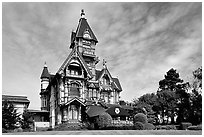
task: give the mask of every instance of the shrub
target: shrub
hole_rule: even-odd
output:
[[[54,128],[50,127],[46,130],[49,131],[53,131],[53,129]]]
[[[147,116],[146,115],[142,113],[139,113],[135,115],[134,118],[134,123],[139,122],[143,123],[144,124],[148,123],[147,122]]]
[[[134,124],[134,128],[137,130],[144,130],[144,124],[140,122],[135,122]]]
[[[155,128],[155,126],[153,124],[149,123],[145,123],[144,125],[144,129],[147,130],[154,130]]]
[[[95,126],[94,127],[94,123],[88,123],[87,128],[87,129],[92,130],[94,130]]]
[[[177,129],[175,125],[166,125],[166,130],[176,130]]]
[[[23,132],[23,129],[21,128],[18,128],[14,129],[14,132]]]
[[[23,132],[33,132],[33,129],[29,128],[31,129],[23,129]]]
[[[202,130],[202,125],[197,125],[199,126],[190,126],[186,129],[191,130]]]
[[[177,127],[174,125],[159,125],[155,127],[157,128],[155,129],[160,130],[177,130]]]
[[[8,131],[4,128],[2,128],[2,133],[7,133]]]
[[[110,126],[112,122],[112,118],[109,114],[105,112],[106,113],[103,113],[96,118],[96,122],[97,128],[102,129],[100,128],[104,128]]]
[[[181,125],[181,130],[185,130],[190,126],[192,126],[192,124],[188,122],[182,122]]]
[[[154,124],[153,123],[155,122],[155,118],[148,118],[148,123]]]

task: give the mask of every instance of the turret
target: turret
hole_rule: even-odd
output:
[[[49,85],[49,81],[50,75],[48,71],[48,69],[46,63],[47,62],[45,62],[43,70],[40,78],[41,80],[41,94],[40,92],[41,98],[41,110],[47,110],[47,104],[48,100],[46,99],[48,99],[45,93],[45,91],[48,85]]]
[[[47,67],[46,62],[45,62],[43,70],[40,78],[41,80],[41,93],[43,89],[44,91],[47,87],[49,83],[50,74],[49,73]]]
[[[88,23],[86,17],[85,19],[85,14],[83,8],[81,11],[81,18],[79,19],[79,23],[77,27],[76,32],[72,31],[71,36],[71,43],[70,48],[73,50],[75,48],[77,49],[79,53],[81,53],[82,56],[93,75],[94,77],[93,79],[95,79],[95,65],[99,62],[99,60],[95,53],[96,43],[97,45],[98,41],[96,37]]]

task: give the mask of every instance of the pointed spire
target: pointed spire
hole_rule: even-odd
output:
[[[107,63],[105,59],[103,59],[103,68],[106,69],[107,68],[106,63]]]
[[[43,71],[40,78],[42,79],[43,78],[49,78],[50,76],[50,75],[47,68],[46,62],[45,61]]]
[[[81,18],[85,18],[84,8],[83,10],[82,8],[81,13]]]
[[[45,60],[44,67],[48,68],[47,67],[46,62]]]
[[[79,23],[76,30],[76,36],[74,37],[79,38],[83,38],[84,34],[85,31],[88,30],[89,35],[91,38],[91,40],[96,41],[94,42],[98,43],[98,41],[92,30],[87,21],[87,19],[85,19],[85,14],[83,8],[81,11],[81,18],[79,19]]]

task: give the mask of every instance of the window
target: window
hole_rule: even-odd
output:
[[[82,70],[80,66],[77,66],[71,65],[69,66],[67,71],[68,75],[74,75],[79,76],[77,75],[82,75]]]
[[[89,98],[90,100],[93,96],[92,91],[92,89],[89,89]]]
[[[93,97],[96,98],[97,98],[97,96],[96,89],[93,89]]]
[[[80,89],[78,84],[76,83],[72,83],[70,86],[70,96],[78,96],[79,98],[80,94]]]
[[[47,105],[47,102],[46,97],[42,97],[42,102],[41,106],[44,107],[48,106]]]
[[[108,76],[106,75],[104,75],[102,79],[102,84],[107,85],[111,84],[110,83],[110,80]]]

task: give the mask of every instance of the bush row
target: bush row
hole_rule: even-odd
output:
[[[133,125],[134,123],[134,129],[139,130],[154,130],[155,128],[155,126],[153,124],[149,123],[148,122],[147,116],[146,115],[142,113],[139,113],[135,115],[134,118]]]
[[[186,129],[191,130],[202,130],[202,125],[197,125],[199,126],[190,126]]]

